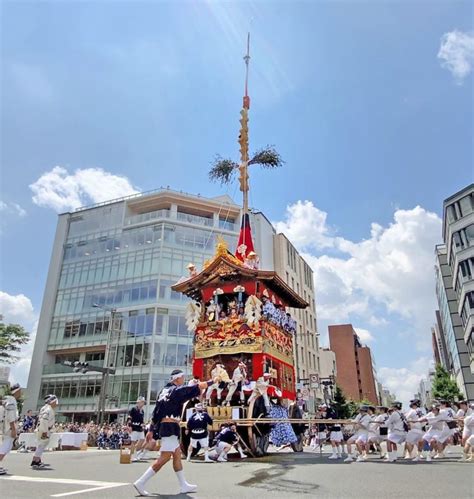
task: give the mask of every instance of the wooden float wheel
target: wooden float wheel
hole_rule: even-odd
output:
[[[269,424],[259,423],[254,423],[253,425],[248,427],[248,444],[255,456],[260,457],[266,455],[268,451],[270,432],[271,428]],[[256,419],[266,416],[266,409],[264,404],[264,400],[262,396],[259,396],[251,402],[248,407],[248,418],[252,418]]]
[[[182,452],[186,457],[187,455],[188,448],[190,444],[190,436],[186,432],[186,427],[182,426],[180,429],[180,444]],[[186,414],[187,410],[194,407],[198,401],[197,402],[195,399],[187,401],[184,405],[181,417],[181,421],[186,422]],[[197,449],[193,449],[192,456],[195,456],[199,451],[199,446]]]

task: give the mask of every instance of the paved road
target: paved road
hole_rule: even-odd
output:
[[[427,463],[400,462],[395,464],[381,462],[377,457],[370,458],[368,462],[347,464],[327,460],[327,454],[307,452],[296,454],[291,452],[271,455],[261,460],[233,460],[226,463],[207,464],[199,461],[185,464],[185,470],[188,481],[200,485],[197,493],[186,495],[178,494],[178,483],[170,466],[158,474],[150,483],[148,490],[168,498],[220,498],[284,499],[300,497],[332,499],[361,498],[404,498],[431,499],[451,497],[462,498],[474,498],[474,463],[458,463],[459,451],[454,449],[447,459]],[[52,465],[52,470],[35,472],[29,469],[31,455],[12,453],[4,461],[11,475],[0,477],[0,498],[35,498],[64,497],[73,499],[110,498],[132,498],[136,495],[130,484],[148,467],[146,463],[119,465],[117,451],[89,451],[52,452],[45,455],[45,461]]]

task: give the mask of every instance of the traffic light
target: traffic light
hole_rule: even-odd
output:
[[[241,125],[238,142],[239,142],[240,146],[241,162],[248,162],[248,110],[244,108],[240,111],[241,116],[240,121]]]
[[[89,366],[88,362],[72,361],[65,361],[64,360],[63,365],[73,368],[73,372],[81,372],[84,374],[88,372],[89,370]]]

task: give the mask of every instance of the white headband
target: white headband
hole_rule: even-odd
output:
[[[180,378],[185,376],[184,372],[181,372],[177,373],[171,376],[171,381],[173,381]]]

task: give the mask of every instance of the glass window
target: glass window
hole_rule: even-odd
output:
[[[124,366],[126,367],[130,367],[132,364],[133,358],[133,354],[134,346],[132,345],[128,345],[125,347],[124,358]]]
[[[174,336],[178,335],[179,325],[179,316],[171,315],[169,317],[168,332],[168,336]]]
[[[470,246],[473,245],[474,245],[474,224],[471,224],[465,228],[465,233],[467,241]]]
[[[453,222],[457,220],[457,216],[454,207],[454,205],[451,205],[447,207],[447,217],[449,222]]]
[[[473,211],[472,200],[472,196],[471,194],[462,198],[459,203],[461,212],[461,214],[463,217],[469,214]]]
[[[157,315],[156,328],[156,333],[158,334],[163,332],[163,326],[164,318],[165,314],[161,313],[158,313]]]
[[[143,335],[144,333],[145,320],[144,311],[140,311],[139,315],[137,317],[137,321],[136,334],[139,335]]]
[[[189,346],[187,345],[178,345],[177,348],[177,365],[180,366],[186,366],[189,362],[188,356],[189,354]]]
[[[77,382],[72,382],[70,388],[69,397],[72,398],[76,398],[78,389],[78,385]]]
[[[126,381],[125,380],[122,384],[121,389],[121,393],[120,398],[121,402],[125,402],[128,403],[129,399],[129,394],[130,382]]]
[[[177,365],[176,360],[176,349],[177,345],[173,343],[167,345],[166,355],[164,360],[165,360],[164,364],[167,366],[175,366]]]
[[[138,366],[142,365],[142,345],[139,344],[135,346],[135,350],[134,352],[132,365],[134,366]]]
[[[154,309],[147,309],[146,312],[145,332],[146,335],[151,335],[153,332],[154,312]]]
[[[161,354],[162,351],[160,343],[155,342],[154,347],[154,354],[153,365],[161,365],[163,364],[163,360]]]

